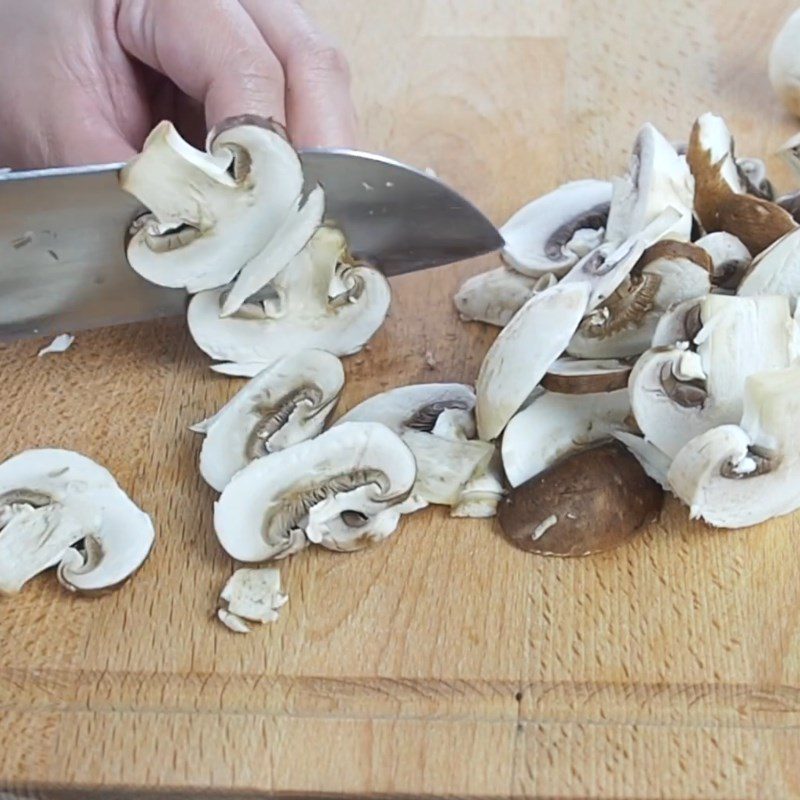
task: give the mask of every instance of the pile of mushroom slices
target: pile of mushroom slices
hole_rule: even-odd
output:
[[[580,555],[607,549],[626,540],[660,512],[663,487],[689,505],[692,516],[724,528],[746,527],[800,508],[800,471],[788,479],[798,459],[791,435],[800,423],[800,340],[796,299],[800,294],[800,233],[797,194],[776,199],[762,161],[736,158],[732,136],[721,118],[706,113],[695,122],[688,146],[673,145],[648,123],[637,136],[627,175],[609,182],[590,180],[569,183],[519,210],[502,229],[506,243],[500,268],[467,280],[454,300],[463,319],[484,321],[503,328],[483,362],[477,381],[476,418],[480,439],[501,443],[502,465],[512,490],[499,511],[505,535],[523,549],[555,555]],[[783,154],[800,173],[799,136],[783,147]]]
[[[280,357],[309,348],[322,348],[340,356],[358,352],[382,325],[391,301],[389,284],[380,272],[352,259],[341,231],[324,225],[325,194],[318,184],[307,191],[301,161],[276,124],[256,116],[230,118],[210,132],[205,153],[184,142],[170,122],[161,122],[148,137],[141,152],[121,171],[120,185],[150,209],[132,225],[126,253],[131,267],[151,283],[185,289],[192,295],[188,312],[189,329],[197,345],[217,362],[216,371],[250,377]]]
[[[88,458],[67,450],[42,449],[25,451],[0,464],[0,594],[15,595],[32,577],[56,567],[58,581],[69,591],[85,594],[96,594],[116,588],[137,571],[149,554],[154,540],[154,530],[150,518],[133,503],[106,470]]]
[[[314,544],[339,552],[353,552],[388,538],[395,531],[402,516],[432,504],[449,506],[454,517],[485,517],[494,515],[503,491],[494,445],[476,439],[475,392],[463,384],[422,384],[399,387],[365,400],[328,426],[344,387],[344,371],[339,358],[323,350],[307,350],[283,357],[251,378],[217,413],[191,428],[205,436],[200,455],[200,474],[221,496],[215,505],[214,524],[219,541],[227,553],[240,562],[259,563],[283,559]],[[235,632],[248,632],[247,621],[272,621],[285,600],[276,569],[266,569],[236,573],[221,595],[220,620]]]

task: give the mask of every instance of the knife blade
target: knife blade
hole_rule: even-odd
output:
[[[125,235],[132,220],[145,209],[118,186],[118,173],[122,163],[24,172],[0,172],[0,340],[80,330],[180,314],[185,310],[186,293],[149,284],[127,266],[124,249]],[[502,246],[502,238],[490,221],[466,199],[437,179],[414,168],[382,156],[350,150],[308,150],[300,153],[309,185],[319,182],[326,190],[327,217],[343,229],[354,255],[379,267],[387,276],[434,267],[491,252]]]

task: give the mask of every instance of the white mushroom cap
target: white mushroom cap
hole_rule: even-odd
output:
[[[5,525],[0,531],[0,552],[7,547],[6,556],[0,555],[0,572],[6,576],[0,582],[10,591],[18,590],[27,578],[59,563],[58,578],[66,588],[77,591],[92,592],[112,588],[123,582],[144,562],[153,544],[154,532],[150,518],[136,506],[118,486],[109,472],[84,456],[66,450],[42,449],[23,452],[0,465],[0,509],[5,508]],[[80,541],[84,542],[85,554],[71,548]],[[13,576],[25,576],[21,582]]]
[[[234,476],[215,505],[214,524],[220,543],[232,557],[245,562],[257,562],[283,557],[306,546],[312,534],[325,546],[324,529],[339,524],[350,529],[349,543],[352,550],[391,533],[382,513],[403,502],[410,495],[416,476],[414,456],[399,437],[385,426],[374,423],[348,423],[337,426],[313,439],[254,461]],[[337,526],[331,535],[330,544],[336,547],[340,530]]]
[[[516,487],[553,465],[560,458],[594,443],[610,438],[613,431],[624,426],[624,421],[631,412],[627,388],[610,392],[570,395],[544,391],[510,421],[503,436],[502,451],[503,466],[510,485]]]
[[[338,358],[324,351],[308,350],[280,359],[250,380],[208,423],[200,457],[200,473],[209,485],[221,492],[236,472],[255,459],[313,437],[320,433],[333,410],[344,386],[344,370]]]
[[[206,153],[196,150],[183,140],[170,122],[161,122],[148,137],[141,152],[120,173],[121,186],[147,206],[155,217],[136,230],[128,246],[128,261],[145,279],[163,286],[185,287],[191,292],[218,287],[230,281],[248,261],[262,251],[296,211],[303,187],[303,174],[299,158],[289,143],[266,121],[246,116],[229,121],[210,133]]]
[[[546,273],[563,274],[579,260],[577,249],[585,251],[587,232],[597,231],[593,237],[595,246],[600,244],[607,219],[612,189],[609,182],[595,180],[582,180],[565,184],[553,191],[531,202],[516,212],[499,231],[506,242],[501,256],[509,266],[521,273],[535,277]]]
[[[769,76],[773,87],[781,101],[792,114],[800,117],[800,57],[798,53],[797,43],[800,38],[800,9],[789,17],[773,43],[769,59]]]
[[[669,473],[669,481],[674,492],[690,507],[692,515],[719,527],[738,528],[758,524],[768,519],[790,513],[800,508],[800,455],[796,434],[800,420],[800,367],[795,365],[787,369],[760,373],[747,379],[744,396],[744,411],[740,426],[730,424],[711,429],[688,443],[676,456]]]
[[[800,295],[800,227],[785,235],[755,258],[740,283],[737,292],[741,296],[748,296],[770,294],[777,294],[795,297]]]
[[[476,384],[477,399],[476,416],[480,439],[491,441],[500,435],[508,422],[537,386],[550,366],[563,352],[586,311],[591,288],[585,283],[575,282],[570,284],[561,283],[531,298],[500,333],[483,360]]]
[[[679,220],[671,234],[671,238],[680,241],[689,241],[691,236],[694,181],[685,160],[654,126],[647,124],[640,130],[635,143],[627,176],[615,181],[606,235],[607,241],[618,244],[642,232],[668,208],[676,209],[679,213]]]
[[[268,365],[285,355],[308,349],[323,349],[336,355],[348,355],[361,349],[381,325],[389,308],[391,294],[387,279],[378,271],[366,266],[350,265],[342,261],[346,256],[344,238],[340,232],[329,228],[320,228],[309,244],[275,280],[271,285],[280,299],[278,312],[268,312],[245,305],[236,315],[224,318],[220,315],[226,292],[220,289],[197,294],[189,304],[188,324],[195,342],[211,357],[221,361]],[[329,297],[329,288],[337,275],[349,287],[346,293],[333,298]]]
[[[480,321],[503,328],[532,295],[549,288],[558,281],[551,272],[536,278],[527,276],[504,267],[470,277],[461,287],[453,299],[462,321]]]

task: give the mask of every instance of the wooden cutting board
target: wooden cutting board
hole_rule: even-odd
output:
[[[0,602],[0,788],[39,789],[45,797],[140,796],[168,788],[188,797],[205,788],[216,798],[255,792],[459,796],[779,798],[800,796],[800,576],[797,519],[787,519],[746,532],[723,533],[690,523],[674,502],[642,539],[614,553],[585,560],[548,560],[507,547],[491,522],[451,521],[441,508],[408,518],[394,539],[371,551],[345,556],[314,550],[287,561],[281,571],[290,599],[278,622],[246,637],[234,636],[212,618],[217,593],[234,566],[216,544],[211,525],[213,494],[197,477],[198,440],[186,427],[218,407],[240,384],[212,374],[178,320],[81,334],[68,353],[37,360],[38,341],[1,348],[0,458],[37,445],[76,448],[106,465],[158,524],[157,550],[138,576],[117,594],[91,601],[66,596],[51,575],[36,579],[16,600]],[[743,155],[770,154],[795,128],[773,99],[766,76],[766,55],[773,32],[795,3],[783,0],[448,0],[316,0],[308,5],[341,40],[351,59],[366,146],[436,170],[501,222],[522,203],[568,179],[619,173],[639,124],[649,119],[674,138],[686,138],[695,115],[710,108],[728,117]],[[415,381],[472,380],[494,332],[457,321],[450,298],[463,278],[491,264],[485,261],[396,280],[391,318],[366,353],[349,359],[345,409],[379,390]],[[790,187],[790,176],[772,157],[768,163],[781,187]]]

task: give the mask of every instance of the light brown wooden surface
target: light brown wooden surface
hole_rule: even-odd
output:
[[[415,515],[381,548],[349,556],[312,551],[287,561],[281,571],[291,599],[276,624],[237,638],[212,619],[215,598],[233,565],[216,544],[211,525],[212,492],[202,484],[195,468],[199,443],[186,426],[217,408],[239,384],[213,375],[179,320],[82,334],[69,353],[36,360],[37,341],[1,348],[0,458],[32,446],[74,447],[107,465],[158,525],[157,549],[137,578],[116,594],[89,602],[66,596],[51,575],[37,579],[16,600],[0,602],[0,785],[43,790],[47,797],[127,796],[132,791],[209,789],[216,798],[254,791],[456,796],[780,798],[800,796],[800,576],[796,518],[744,532],[721,534],[692,523],[673,503],[643,539],[610,555],[577,561],[548,560],[507,547],[491,522],[450,521],[441,509]],[[367,146],[436,170],[500,222],[524,201],[568,179],[619,173],[640,122],[653,121],[673,138],[685,138],[695,115],[710,108],[730,119],[742,154],[770,154],[794,129],[769,92],[765,57],[773,33],[795,2],[774,0],[317,0],[308,4],[341,40],[351,59]],[[349,360],[345,408],[385,387],[417,381],[473,379],[493,332],[457,321],[450,298],[463,277],[490,263],[485,261],[397,280],[391,319],[367,352]],[[779,185],[789,188],[790,177],[774,158],[769,162]]]

